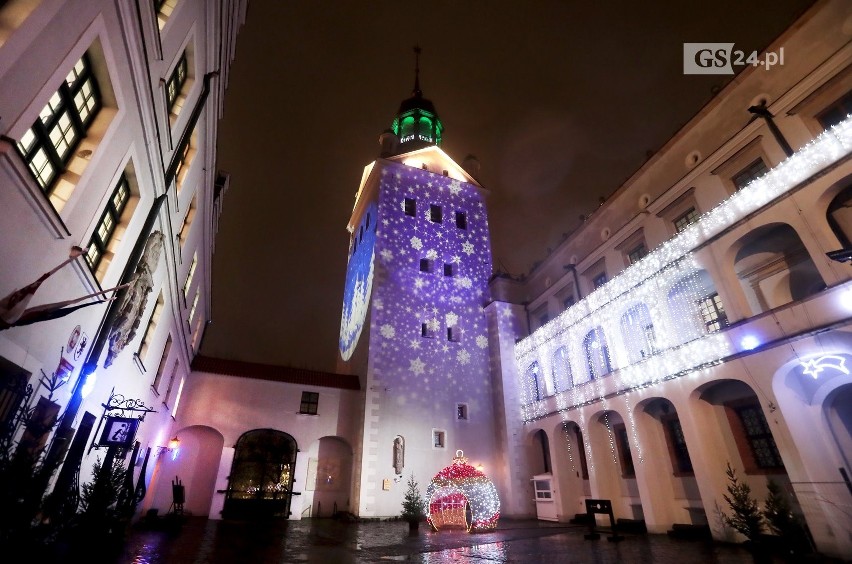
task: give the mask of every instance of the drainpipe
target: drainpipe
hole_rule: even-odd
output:
[[[576,303],[583,299],[583,297],[576,269],[576,265],[572,263],[573,264],[564,265],[563,268],[572,272],[575,285],[576,295]]]

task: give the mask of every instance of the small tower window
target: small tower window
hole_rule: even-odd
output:
[[[428,259],[420,259],[420,265],[419,270],[422,272],[431,272],[431,261]]]
[[[404,198],[404,211],[405,215],[412,216],[412,217],[416,216],[416,200],[412,198]]]
[[[456,406],[457,416],[457,420],[461,420],[465,421],[468,420],[468,405],[465,403],[457,403]]]
[[[430,221],[437,223],[442,223],[442,207],[435,205],[430,205]]]
[[[455,219],[457,228],[467,230],[467,221],[465,212],[455,212]]]
[[[454,342],[458,342],[460,330],[456,327],[447,327],[447,337],[448,341]]]
[[[444,266],[443,273],[444,271],[444,276],[450,277],[454,276],[456,272],[455,267],[455,265],[451,263],[445,263]]]

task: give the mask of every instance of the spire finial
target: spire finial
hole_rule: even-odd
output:
[[[422,92],[419,85],[419,60],[421,49],[419,45],[415,45],[413,49],[415,56],[415,81],[414,86],[413,95],[418,96],[422,96]]]

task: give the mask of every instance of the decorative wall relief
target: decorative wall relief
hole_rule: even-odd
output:
[[[164,237],[161,231],[155,231],[149,236],[143,253],[137,265],[134,276],[122,299],[118,314],[113,323],[109,338],[109,348],[103,367],[109,367],[126,345],[134,338],[147,302],[148,295],[153,288],[153,275],[158,265],[164,242]]]

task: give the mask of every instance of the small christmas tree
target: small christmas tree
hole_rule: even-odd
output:
[[[745,481],[741,483],[731,465],[727,462],[726,474],[730,483],[726,488],[730,495],[723,495],[725,500],[733,511],[733,515],[722,514],[722,518],[725,523],[755,543],[764,529],[763,516],[758,506],[757,500],[751,497],[751,488]]]
[[[422,499],[418,484],[415,480],[412,473],[407,483],[407,488],[402,506],[402,510],[401,517],[407,521],[414,527],[425,517],[424,500]]]
[[[794,515],[788,499],[779,484],[768,477],[767,482],[768,496],[766,500],[763,515],[771,531],[777,535],[781,543],[790,554],[801,554],[809,551],[808,542],[805,530],[800,520]]]

